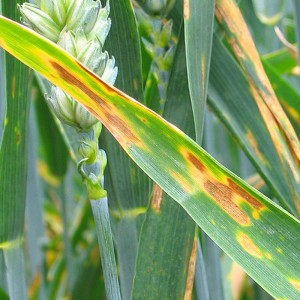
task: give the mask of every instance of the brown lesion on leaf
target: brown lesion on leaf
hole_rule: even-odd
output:
[[[246,252],[247,252],[252,256],[259,258],[263,258],[263,254],[261,250],[248,235],[243,232],[239,232],[237,236],[237,240],[238,242]]]
[[[16,143],[18,146],[21,142],[21,132],[19,128],[20,127],[16,127],[14,130],[16,135]]]
[[[214,182],[207,180],[204,184],[204,188],[207,192],[207,193],[213,197],[216,202],[220,205],[222,209],[226,211],[230,216],[240,224],[244,226],[248,226],[251,225],[251,220],[249,216],[233,201],[233,193],[231,189],[227,186],[223,184],[218,182]]]
[[[247,191],[242,188],[229,178],[227,179],[229,186],[229,188],[235,193],[242,197],[244,201],[245,201],[256,210],[260,210],[266,208],[265,205],[260,202],[252,196]]]
[[[187,20],[190,18],[190,0],[184,0],[184,19]]]
[[[96,116],[115,137],[121,144],[128,147],[129,145],[134,144],[140,143],[140,139],[128,128],[127,124],[117,113],[117,109],[114,105],[109,103],[103,99],[86,85],[84,84],[70,72],[64,68],[54,61],[50,61],[51,65],[56,69],[60,77],[71,85],[75,86],[101,107],[101,109],[95,109],[96,105],[93,107],[88,103],[82,103],[90,112]],[[93,73],[78,63],[79,66],[84,69],[93,77],[98,80],[100,79]],[[114,91],[109,85],[105,84],[106,89],[110,92]]]
[[[186,288],[184,298],[184,300],[188,300],[192,299],[192,294],[194,282],[196,265],[197,249],[197,239],[194,239],[194,241],[192,251],[190,257],[188,271],[187,279],[186,284]]]
[[[187,152],[187,158],[200,172],[204,172],[206,168],[204,164],[192,153],[191,152]]]
[[[152,195],[151,204],[152,209],[153,209],[158,213],[160,212],[163,199],[164,190],[163,192],[163,190],[158,184],[154,183]]]
[[[258,92],[263,99],[263,102],[267,104],[267,108],[274,117],[275,118],[279,128],[286,140],[297,164],[300,165],[300,144],[295,131],[278,100],[262,65],[259,55],[248,28],[238,7],[234,0],[219,1],[219,0],[216,7],[216,15],[220,22],[222,22],[228,34],[233,40],[231,43],[243,67],[246,71],[248,77],[251,84]],[[249,71],[250,66],[254,71]],[[241,56],[242,52],[245,57]]]
[[[204,189],[222,209],[226,212],[237,222],[243,226],[251,226],[251,215],[249,215],[241,208],[240,204],[244,202],[248,203],[253,209],[252,213],[253,219],[260,219],[260,211],[266,207],[256,199],[247,191],[241,187],[230,178],[226,177],[220,182],[212,172],[193,153],[182,149],[181,151],[188,161],[189,165],[193,166],[188,167],[190,172],[196,180],[194,186],[191,182],[189,185],[189,189],[185,189],[192,192],[198,189]]]

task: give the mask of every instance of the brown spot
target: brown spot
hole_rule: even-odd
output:
[[[50,61],[51,65],[55,68],[58,73],[60,77],[70,84],[75,86],[77,87],[92,99],[93,99],[102,106],[107,106],[107,103],[102,100],[104,99],[101,98],[87,86],[84,84],[77,78],[66,69],[59,65],[58,63],[54,61]],[[98,80],[100,79],[94,74],[87,69],[83,67],[79,62],[78,64],[79,66],[86,71],[93,77]]]
[[[148,122],[146,118],[143,118],[141,119],[143,123],[147,123]]]
[[[192,294],[194,282],[195,274],[197,251],[197,241],[195,238],[193,245],[192,251],[190,257],[188,271],[187,277],[185,294],[184,296],[184,300],[188,300],[192,299]]]
[[[246,251],[251,255],[258,258],[262,258],[263,257],[262,253],[260,249],[248,235],[242,232],[240,232],[237,237],[237,240],[239,243],[243,248]]]
[[[206,168],[205,169],[205,165],[193,154],[194,153],[188,152],[187,157],[190,162],[201,172],[204,172]]]
[[[158,185],[155,183],[154,183],[152,195],[151,206],[158,214],[160,212],[163,198],[163,194],[164,192],[162,188]]]
[[[110,104],[93,91],[86,85],[84,84],[77,78],[67,70],[62,67],[54,61],[49,61],[52,65],[57,71],[61,78],[70,84],[77,87],[91,99],[99,105],[101,106],[101,111],[95,111],[94,108],[90,107],[88,103],[81,103],[105,125],[118,140],[121,143],[125,136],[132,143],[136,143],[140,141],[139,138],[134,135],[127,125],[118,115],[114,114],[116,107]],[[93,77],[97,80],[101,80],[97,76],[87,69],[83,67],[80,63],[77,64],[86,71]],[[110,86],[103,82],[106,88],[110,92],[115,92]],[[123,145],[128,143],[122,143]]]
[[[237,206],[237,204],[232,201],[232,197],[233,197],[231,189],[225,185],[218,182],[214,183],[208,180],[204,183],[204,188],[225,211],[234,219],[239,223],[243,225],[249,225],[250,223],[250,219],[248,215]]]
[[[18,146],[21,142],[21,133],[19,129],[17,128],[15,128],[16,139],[16,143]]]
[[[296,290],[300,291],[300,280],[298,279],[290,279],[290,281],[293,286]]]
[[[227,179],[229,186],[229,188],[239,195],[246,201],[254,208],[259,210],[265,208],[265,206],[260,202],[252,196],[245,190],[243,189],[230,179],[229,178]]]
[[[190,18],[190,1],[188,0],[184,0],[184,19],[187,20]]]

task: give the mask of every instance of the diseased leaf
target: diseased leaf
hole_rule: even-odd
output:
[[[271,135],[273,142],[277,149],[277,151],[286,167],[291,169],[295,168],[299,172],[298,166],[300,162],[300,144],[297,136],[290,122],[280,104],[264,71],[260,58],[243,17],[236,3],[232,0],[217,0],[216,11],[216,17],[223,26],[226,32],[226,36],[230,41],[232,48],[241,64],[248,78],[253,96],[259,108]],[[290,156],[290,150],[296,162],[292,162]],[[284,138],[288,140],[286,144]],[[282,137],[282,132],[285,137]],[[295,180],[300,180],[299,178]]]

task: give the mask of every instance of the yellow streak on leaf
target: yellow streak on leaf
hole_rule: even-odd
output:
[[[192,298],[192,294],[194,281],[196,264],[197,250],[197,239],[194,239],[193,247],[192,250],[189,263],[188,274],[186,284],[186,288],[184,298],[184,300],[189,300]]]
[[[283,249],[278,247],[277,249],[276,247],[276,251],[281,254],[283,253]]]
[[[18,238],[15,240],[13,240],[0,243],[0,249],[4,249],[7,250],[15,248],[21,246],[23,242],[23,238]]]
[[[257,104],[265,123],[266,127],[267,127],[277,152],[283,163],[286,162],[290,168],[296,181],[300,183],[299,171],[292,160],[286,148],[286,146],[281,136],[280,135],[280,131],[278,127],[278,124],[275,118],[262,98],[255,88],[251,85],[251,92],[255,99]]]
[[[155,183],[153,187],[152,198],[151,203],[151,207],[158,213],[160,212],[163,199],[163,195],[164,191],[163,190],[159,185]]]
[[[300,113],[299,111],[292,107],[284,101],[282,101],[282,103],[285,108],[289,113],[297,124],[300,125]]]
[[[190,18],[190,0],[184,0],[184,19],[187,20]]]
[[[147,207],[134,207],[136,208],[128,209],[122,209],[121,211],[117,209],[111,211],[112,216],[117,219],[127,218],[129,219],[133,219],[140,215],[145,214],[147,211]]]
[[[293,286],[296,290],[300,291],[300,280],[298,279],[290,279],[290,281]]]
[[[60,181],[58,177],[54,176],[50,171],[48,166],[45,162],[41,161],[38,161],[38,167],[39,175],[48,183],[52,186],[54,187],[58,187],[60,185]]]
[[[21,142],[21,135],[22,137],[21,132],[19,127],[15,127],[14,130],[16,137],[16,145],[19,145]]]
[[[272,257],[271,253],[267,252],[265,254],[264,252],[264,256],[269,260],[273,260],[273,255]]]
[[[40,287],[41,281],[41,273],[39,272],[37,272],[34,278],[33,279],[32,281],[31,279],[31,284],[29,288],[28,293],[30,298],[33,298],[34,296],[37,292]]]
[[[237,236],[237,240],[238,242],[243,248],[246,251],[251,255],[258,258],[263,258],[263,254],[261,250],[260,249],[248,235],[242,232],[239,232]]]
[[[255,137],[251,131],[247,129],[246,136],[254,150],[256,154],[262,162],[266,165],[268,164],[268,162],[263,155],[259,148],[258,143]]]
[[[259,220],[261,216],[260,217],[260,213],[256,210],[252,212],[252,215],[255,220]]]
[[[187,194],[192,194],[196,192],[196,187],[192,183],[188,182],[186,178],[183,176],[177,173],[171,173],[170,171],[170,173],[174,179],[178,182]]]

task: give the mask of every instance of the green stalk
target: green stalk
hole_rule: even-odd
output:
[[[94,200],[90,200],[96,225],[96,229],[98,240],[99,246],[104,279],[107,298],[109,300],[117,300],[121,299],[120,292],[118,277],[116,270],[117,270],[113,244],[112,233],[110,223],[110,219],[109,214],[107,197],[103,197],[102,199]]]
[[[26,286],[25,269],[24,258],[22,244],[19,245],[10,249],[4,249],[4,253],[5,263],[7,271],[7,277],[8,287],[10,298],[10,300],[24,300],[28,299],[27,294]]]

